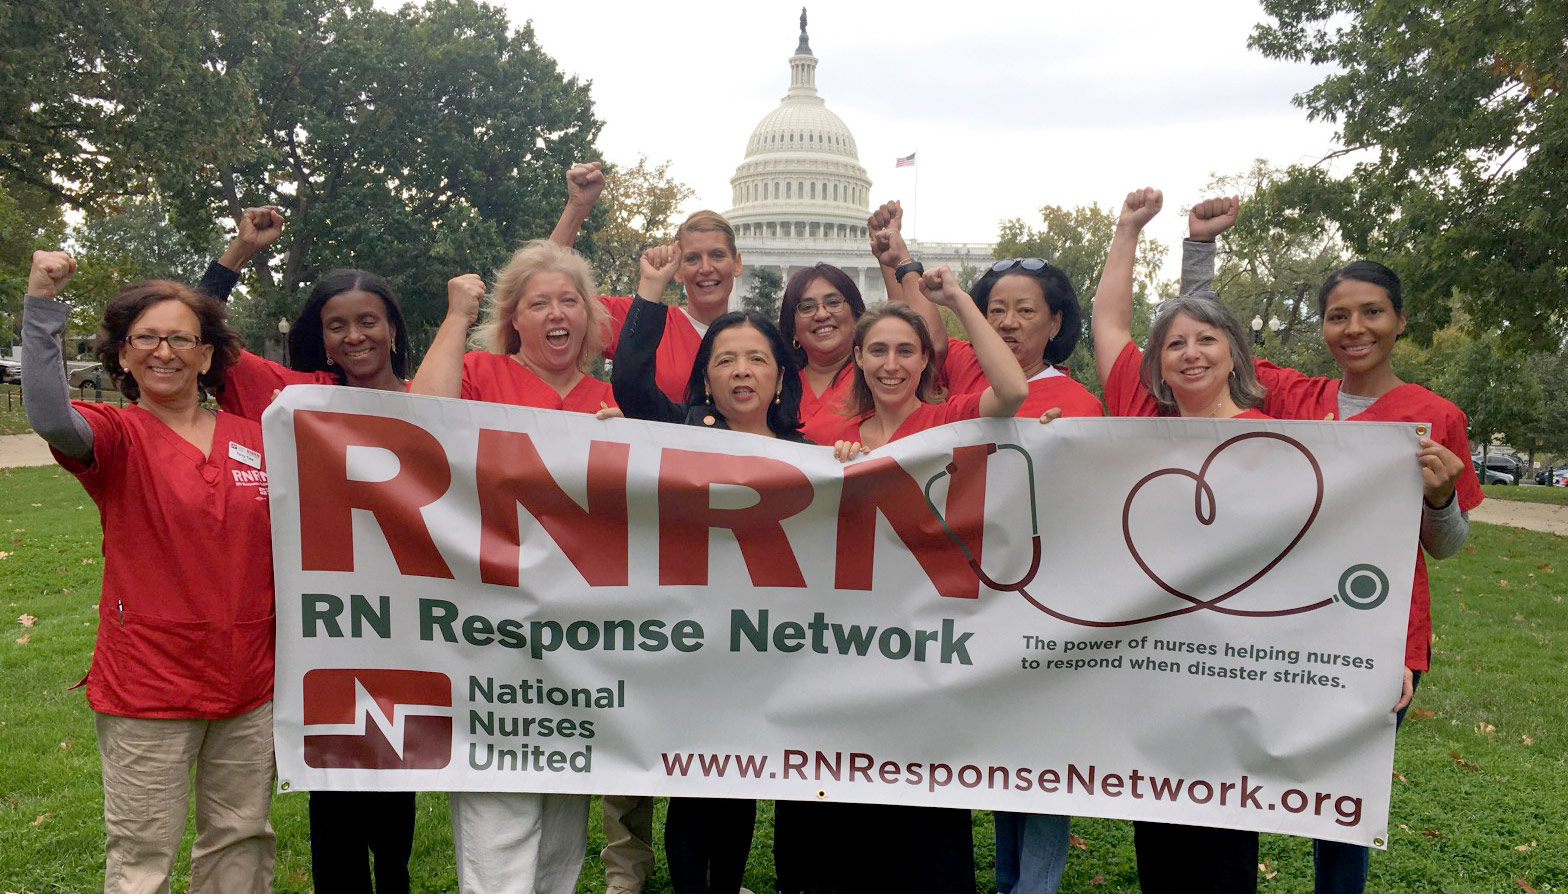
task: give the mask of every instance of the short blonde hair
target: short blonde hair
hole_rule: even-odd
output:
[[[476,349],[498,354],[512,355],[520,351],[521,339],[512,322],[516,308],[532,275],[543,272],[558,272],[567,275],[583,300],[587,319],[587,330],[578,361],[578,368],[586,373],[603,348],[611,319],[592,287],[593,275],[585,259],[574,250],[559,246],[546,240],[533,240],[517,250],[503,268],[496,274],[495,285],[486,297],[481,322],[475,330],[469,344]]]
[[[676,231],[675,238],[677,244],[681,243],[687,234],[697,232],[720,232],[724,234],[728,246],[732,254],[738,254],[733,226],[722,215],[710,210],[700,210],[686,219]]]

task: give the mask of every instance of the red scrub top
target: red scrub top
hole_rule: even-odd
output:
[[[464,399],[536,408],[588,413],[596,413],[602,406],[617,407],[610,383],[584,375],[564,398],[535,374],[511,356],[475,351],[464,355],[460,396]]]
[[[260,424],[230,413],[218,413],[210,455],[206,457],[152,414],[135,405],[121,408],[101,404],[72,403],[93,429],[93,454],[90,466],[56,453],[58,463],[77,478],[100,510],[104,563],[99,625],[87,687],[88,702],[99,713],[140,718],[223,719],[244,713],[272,700],[274,665],[274,592],[266,476],[261,463],[262,439]]]
[[[1465,465],[1454,491],[1461,510],[1468,512],[1483,501],[1483,493],[1471,462],[1465,414],[1453,403],[1420,386],[1406,383],[1388,392],[1351,420],[1430,423],[1432,438],[1459,457]],[[1264,408],[1280,418],[1315,420],[1338,419],[1340,380],[1309,376],[1292,369],[1284,369],[1262,360],[1254,363],[1260,380],[1268,392]],[[1418,547],[1406,648],[1406,667],[1424,672],[1430,665],[1431,620],[1429,576],[1422,551]]]
[[[1050,409],[1061,408],[1063,417],[1093,417],[1106,415],[1101,403],[1091,392],[1069,376],[1063,367],[1052,367],[1059,374],[1051,375],[1042,374],[1028,380],[1029,395],[1014,416],[1024,418],[1038,418]],[[944,368],[950,390],[956,394],[979,393],[990,387],[970,342],[950,338]]]
[[[657,371],[655,381],[660,390],[672,401],[679,404],[686,403],[686,389],[703,334],[683,308],[667,305],[667,321],[655,358]],[[628,315],[634,298],[619,296],[599,296],[613,321],[605,340],[604,357],[613,360],[618,345],[620,329]]]
[[[979,417],[980,394],[954,395],[942,404],[919,403],[914,411],[905,419],[888,440],[893,441],[932,428],[953,422]],[[871,416],[867,414],[847,420],[833,440],[822,442],[831,445],[837,440],[861,442],[860,424]]]
[[[843,411],[850,394],[854,376],[853,363],[846,363],[833,378],[829,386],[820,395],[813,392],[804,372],[799,373],[802,391],[799,416],[802,422],[801,435],[813,443],[831,445],[845,427],[846,421]]]
[[[1142,383],[1140,370],[1143,352],[1130,340],[1115,360],[1109,379],[1105,384],[1106,405],[1110,415],[1144,417],[1177,415],[1176,413],[1163,410]],[[1232,418],[1239,419],[1270,419],[1276,418],[1258,409],[1248,409]]]
[[[239,360],[227,369],[222,390],[217,395],[217,402],[222,409],[245,418],[259,421],[264,411],[271,402],[274,392],[290,385],[305,384],[341,384],[338,376],[326,371],[305,372],[296,371],[249,352],[241,352]]]

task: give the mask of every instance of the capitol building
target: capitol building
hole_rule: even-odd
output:
[[[784,282],[798,269],[823,261],[844,270],[856,283],[868,305],[886,299],[886,291],[877,261],[869,251],[870,178],[859,160],[854,136],[841,118],[828,109],[815,84],[816,59],[809,45],[803,10],[799,43],[789,60],[790,88],[778,107],[761,119],[748,140],[745,157],[731,179],[733,207],[724,214],[735,230],[744,270],[736,285],[736,296],[750,292],[756,272],[768,268],[778,273]],[[957,273],[965,266],[981,268],[992,263],[992,243],[924,243],[908,239],[912,254],[929,268],[946,263]]]

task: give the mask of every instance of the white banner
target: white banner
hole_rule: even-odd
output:
[[[827,450],[727,432],[314,385],[289,388],[265,415],[278,605],[276,732],[280,788],[576,792],[859,801],[1130,818],[1253,829],[1383,846],[1421,491],[1414,425],[1167,419],[977,420],[925,431],[842,467]]]

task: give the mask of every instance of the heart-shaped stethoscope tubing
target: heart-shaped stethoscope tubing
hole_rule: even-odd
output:
[[[1012,583],[1004,583],[996,581],[986,574],[963,539],[950,526],[932,498],[931,492],[936,483],[956,472],[956,462],[951,462],[940,472],[929,479],[924,488],[924,494],[927,504],[948,538],[960,549],[978,580],[987,587],[998,592],[1020,592],[1031,583],[1038,573],[1042,559],[1042,546],[1038,525],[1038,509],[1033,461],[1028,452],[1018,444],[986,444],[988,456],[1002,450],[1014,450],[1023,457],[1026,467],[1031,517],[1032,557],[1029,569],[1023,577]]]

